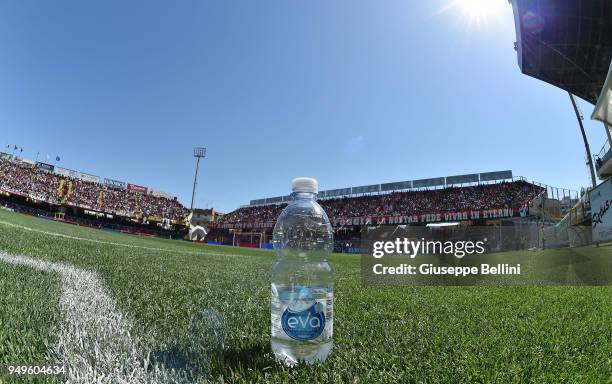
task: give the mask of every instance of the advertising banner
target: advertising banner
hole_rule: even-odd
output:
[[[124,189],[126,188],[126,183],[121,181],[116,180],[107,178],[104,179],[104,184],[108,186]]]
[[[147,187],[137,185],[129,183],[128,185],[127,183],[127,189],[133,191],[145,194],[147,193]]]
[[[76,171],[64,168],[58,167],[55,168],[55,173],[62,176],[73,178],[77,178],[77,174],[78,175]]]
[[[53,173],[54,169],[54,166],[50,164],[40,162],[36,162],[36,167],[40,170],[44,172]]]
[[[90,174],[82,172],[80,174],[80,179],[84,181],[96,183],[100,183],[100,178],[101,177]]]
[[[597,187],[590,192],[592,223],[592,238],[594,242],[612,241],[612,210],[609,208],[612,208],[612,179],[609,179]]]

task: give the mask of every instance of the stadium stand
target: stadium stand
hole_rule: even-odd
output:
[[[535,198],[547,194],[547,188],[522,180],[459,187],[455,186],[437,189],[426,189],[343,197],[318,200],[327,213],[334,228],[334,248],[336,252],[358,253],[360,249],[362,228],[384,224],[397,225],[407,224],[421,226],[434,222],[459,221],[476,225],[490,225],[494,220],[498,225],[501,220],[528,220]],[[207,242],[216,244],[237,245],[251,247],[258,247],[258,243],[245,240],[243,234],[261,233],[264,238],[263,247],[271,248],[272,229],[276,219],[287,203],[273,203],[247,206],[238,209],[225,215],[211,230],[207,238]]]
[[[37,166],[36,163],[0,158],[0,203],[10,209],[53,220],[59,220],[69,223],[125,232],[152,235],[167,234],[179,238],[187,235],[190,212],[174,198],[158,194],[147,193],[145,187],[136,190],[114,184],[102,183],[56,173]],[[425,225],[432,222],[457,221],[487,224],[487,220],[510,219],[535,215],[546,207],[540,202],[547,193],[546,187],[520,179],[498,181],[494,183],[481,183],[464,186],[448,185],[442,188],[424,188],[323,198],[319,200],[334,226],[336,246],[344,249],[358,249],[361,227],[385,224],[396,225]],[[277,217],[286,205],[284,198],[272,198],[272,202],[242,207],[211,222],[207,242],[257,247],[270,245],[271,232]],[[250,241],[254,234],[260,241]]]
[[[436,214],[448,212],[478,211],[500,209],[510,209],[513,215],[518,214],[520,209],[546,190],[542,187],[520,180],[518,181],[462,187],[455,187],[418,191],[410,191],[323,200],[318,201],[325,210],[333,223],[341,219],[365,217],[409,216],[427,214]],[[228,228],[238,224],[272,223],[287,204],[273,204],[269,205],[243,207],[225,215],[221,224]]]
[[[37,168],[28,163],[4,159],[0,159],[0,189],[5,197],[11,196],[23,198],[30,202],[35,201],[43,202],[52,206],[60,206],[78,208],[82,210],[89,210],[144,222],[151,218],[159,220],[168,219],[177,223],[184,222],[190,212],[175,198],[168,198],[92,182],[51,173]]]

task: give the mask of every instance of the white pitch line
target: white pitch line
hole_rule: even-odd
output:
[[[160,252],[175,253],[193,255],[228,256],[228,253],[224,253],[205,251],[200,252],[196,251],[174,250],[163,248],[151,247],[107,241],[87,238],[63,234],[61,233],[46,231],[8,222],[0,220],[0,224],[21,229],[28,231],[39,233],[51,236],[75,240],[95,243],[109,245],[141,249]],[[231,256],[250,257],[233,253],[231,253]]]
[[[63,320],[60,329],[57,347],[54,352],[65,364],[68,383],[97,383],[101,384],[128,383],[187,383],[185,373],[150,364],[147,355],[139,352],[131,337],[129,321],[116,307],[114,302],[106,292],[96,273],[80,269],[60,263],[54,263],[23,256],[17,256],[0,252],[0,260],[10,264],[28,266],[42,271],[58,273],[61,278],[61,293],[59,305]]]

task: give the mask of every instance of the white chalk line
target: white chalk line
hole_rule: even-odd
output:
[[[53,352],[62,359],[68,370],[68,383],[98,383],[102,384],[121,383],[190,383],[187,372],[171,370],[150,362],[148,354],[140,354],[131,338],[129,321],[117,310],[113,301],[105,291],[96,273],[80,269],[60,263],[54,263],[23,256],[15,256],[0,251],[0,260],[15,265],[23,265],[44,271],[57,273],[61,276],[62,290],[60,301],[60,310],[64,318],[60,332],[58,346]],[[190,251],[135,245],[88,238],[47,231],[0,220],[0,225],[3,225],[49,236],[93,243],[167,253],[240,257],[251,257],[232,253],[224,253],[205,251]]]
[[[184,383],[188,382],[184,372],[169,370],[158,365],[150,365],[148,354],[140,353],[130,334],[130,323],[116,307],[114,302],[106,292],[96,273],[80,269],[60,263],[54,263],[23,256],[17,256],[0,252],[0,260],[10,264],[27,266],[40,270],[59,274],[61,281],[61,293],[59,306],[63,319],[60,329],[57,344],[53,352],[62,362],[66,368],[67,383],[96,383],[103,384],[126,383]]]
[[[117,246],[140,249],[159,252],[174,253],[192,255],[230,256],[247,257],[252,257],[250,256],[242,255],[234,253],[225,253],[206,251],[196,251],[176,250],[164,248],[142,246],[138,245],[121,243],[75,236],[54,232],[47,231],[29,227],[0,220],[0,224],[46,235],[80,241],[90,242],[100,244]]]

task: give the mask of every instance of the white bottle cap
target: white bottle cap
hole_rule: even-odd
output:
[[[292,191],[295,192],[318,193],[318,182],[316,179],[307,177],[299,177],[292,180]]]

